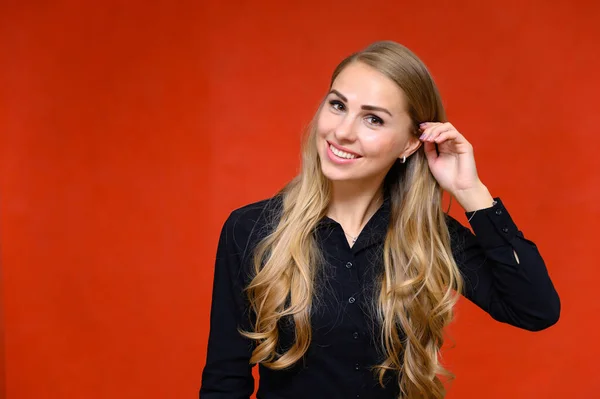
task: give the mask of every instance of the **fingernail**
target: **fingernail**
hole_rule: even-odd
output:
[[[426,134],[424,133],[418,138],[421,140],[423,140],[426,136]]]
[[[425,126],[427,123],[428,122],[424,122],[419,125],[420,126]]]

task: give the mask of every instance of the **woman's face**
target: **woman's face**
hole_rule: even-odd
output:
[[[318,114],[316,143],[324,175],[332,181],[346,181],[353,180],[360,181],[378,179],[382,180],[397,159],[412,154],[420,144],[420,140],[411,133],[413,123],[407,111],[406,99],[402,90],[389,78],[372,68],[360,62],[356,62],[347,66],[337,77]]]

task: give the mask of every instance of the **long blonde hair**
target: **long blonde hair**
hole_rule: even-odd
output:
[[[374,300],[374,314],[381,327],[380,343],[385,359],[374,367],[382,387],[386,371],[397,372],[401,398],[443,398],[446,391],[439,375],[450,375],[439,362],[440,350],[444,341],[443,330],[453,317],[452,309],[462,288],[462,280],[451,251],[449,233],[442,205],[442,190],[429,170],[422,145],[404,164],[396,163],[387,174],[384,185],[390,197],[391,213],[383,251],[383,271],[378,282],[379,295]],[[316,127],[313,119],[302,153],[302,165],[300,174],[282,190],[283,205],[276,226],[256,247],[254,255],[254,275],[246,291],[255,318],[252,331],[241,331],[243,335],[255,341],[256,345],[250,361],[275,370],[284,369],[294,364],[303,357],[311,342],[311,308],[315,302],[315,276],[322,259],[314,237],[314,230],[326,213],[330,199],[331,185],[322,173],[316,146]],[[426,121],[445,121],[445,114],[438,91],[425,65],[406,47],[390,41],[375,43],[343,60],[333,72],[331,84],[346,66],[354,62],[361,62],[379,71],[394,81],[403,91],[414,126],[413,134],[418,135],[418,123]],[[296,339],[287,351],[278,354],[278,324],[284,317],[292,317]]]

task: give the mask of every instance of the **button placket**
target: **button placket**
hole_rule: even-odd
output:
[[[361,279],[359,275],[363,271],[359,270],[358,259],[354,257],[352,253],[343,253],[339,258],[339,268],[345,272],[339,274],[342,280],[344,296],[347,301],[348,307],[345,312],[350,322],[355,324],[354,328],[346,331],[347,339],[356,344],[360,343],[361,334],[358,332],[362,329],[361,321],[362,311],[358,300],[362,290],[362,286]],[[360,362],[357,362],[350,366],[358,373],[362,371]],[[358,388],[355,393],[357,398],[361,398],[360,391],[360,387],[356,387]],[[361,361],[361,357],[357,355],[354,361]]]

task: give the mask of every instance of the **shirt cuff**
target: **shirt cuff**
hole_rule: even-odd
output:
[[[494,248],[509,244],[512,239],[517,235],[518,229],[502,202],[500,198],[493,198],[497,202],[492,207],[465,213],[468,220],[478,241],[483,248]]]

